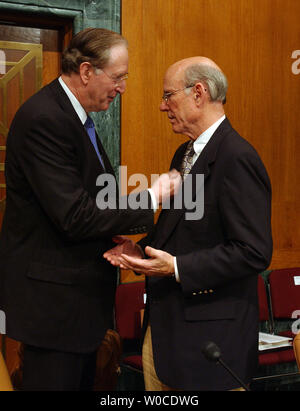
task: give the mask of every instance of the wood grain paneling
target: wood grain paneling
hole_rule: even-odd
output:
[[[298,22],[300,13],[300,2],[296,0],[196,0],[122,0],[122,33],[128,39],[130,56],[128,88],[122,99],[121,146],[121,163],[128,166],[128,175],[139,172],[144,173],[149,177],[151,173],[160,173],[166,170],[176,148],[187,138],[173,134],[165,114],[159,112],[163,75],[168,66],[179,59],[196,55],[204,55],[216,61],[227,75],[229,84],[226,112],[233,126],[257,149],[269,172],[273,190],[273,215],[272,219],[274,252],[271,268],[300,266],[300,247],[299,206],[296,201],[300,198],[299,178],[300,148],[297,142],[300,132],[300,76],[292,73],[292,51],[300,49],[300,26]],[[123,282],[135,279],[132,274],[122,273]]]

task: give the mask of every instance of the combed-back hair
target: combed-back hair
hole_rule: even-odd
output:
[[[62,71],[64,74],[79,73],[80,64],[84,62],[88,62],[93,66],[101,69],[107,65],[109,61],[111,48],[118,45],[123,45],[128,48],[128,44],[126,39],[118,33],[102,28],[86,28],[75,35],[72,39],[68,47],[64,51],[62,57]]]
[[[186,87],[195,85],[198,82],[204,82],[209,90],[210,96],[212,101],[220,101],[225,104],[226,100],[226,95],[228,86],[227,79],[223,72],[209,65],[205,64],[193,64],[185,69],[185,79],[184,79]]]

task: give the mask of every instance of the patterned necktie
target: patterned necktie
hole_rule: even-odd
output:
[[[185,179],[186,175],[190,172],[193,165],[192,163],[193,157],[195,153],[193,145],[194,141],[191,140],[188,144],[182,162],[180,170],[180,174],[181,174],[183,180]]]
[[[105,169],[104,163],[101,156],[97,145],[96,138],[97,138],[96,135],[94,123],[92,119],[88,116],[84,124],[84,126],[87,132],[94,147],[98,157],[101,163],[103,168]]]

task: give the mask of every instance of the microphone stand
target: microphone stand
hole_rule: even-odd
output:
[[[221,357],[221,353],[220,349],[214,342],[210,341],[204,344],[201,350],[206,359],[217,364],[221,364],[231,375],[245,390],[246,391],[250,391],[249,387],[247,387],[245,383],[236,375],[222,359]]]
[[[224,362],[220,357],[217,361],[217,363],[221,364],[232,376],[245,390],[246,391],[250,391],[250,390],[246,385]]]

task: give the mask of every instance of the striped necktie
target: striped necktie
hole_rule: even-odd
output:
[[[183,180],[185,179],[186,175],[190,172],[193,165],[192,161],[195,153],[193,145],[194,141],[192,139],[188,144],[182,162],[180,170],[180,173]]]

